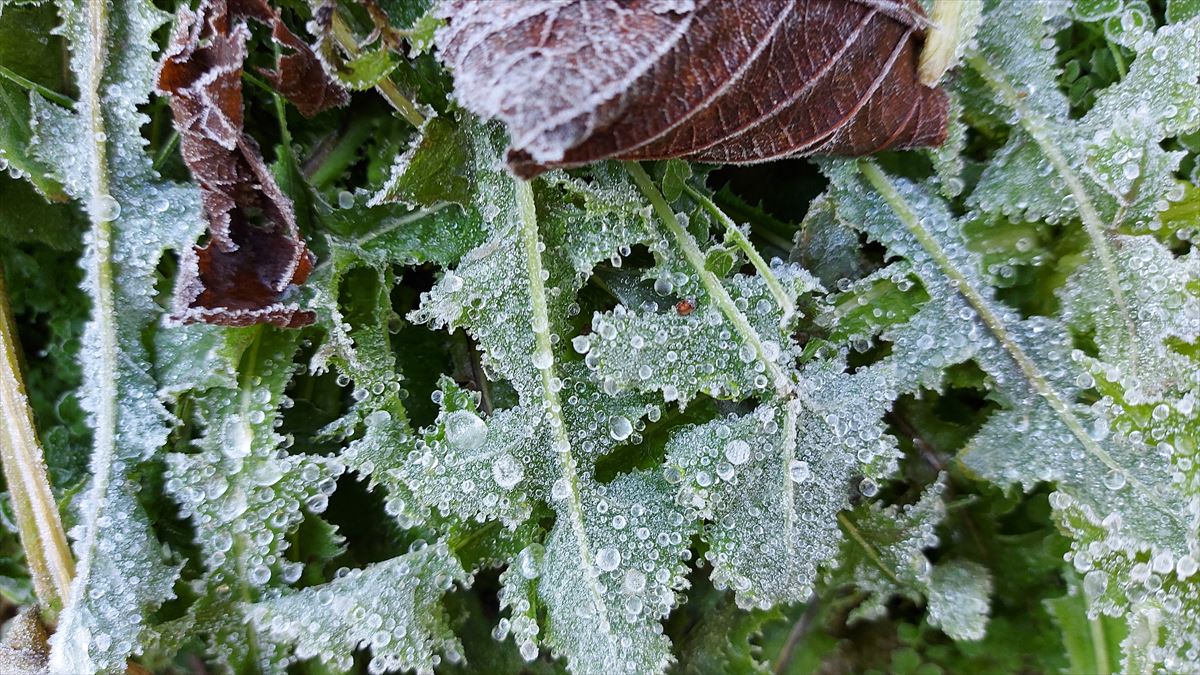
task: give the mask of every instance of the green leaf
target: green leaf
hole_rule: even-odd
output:
[[[440,603],[442,596],[455,584],[466,584],[468,576],[443,542],[422,547],[402,556],[353,571],[327,584],[293,592],[248,606],[248,614],[255,627],[273,641],[293,647],[296,655],[289,660],[315,658],[339,671],[347,671],[354,665],[354,649],[369,644],[373,654],[370,667],[373,671],[412,670],[431,671],[440,663],[439,651],[452,663],[461,659],[462,645],[450,630],[449,618]]]
[[[167,18],[165,14],[141,0],[64,0],[59,6],[63,22],[61,29],[72,50],[70,63],[80,95],[74,110],[66,110],[33,95],[34,153],[51,168],[69,195],[84,204],[92,224],[84,259],[84,287],[93,302],[92,316],[84,331],[81,358],[83,372],[82,403],[94,432],[90,485],[80,502],[80,525],[75,537],[77,572],[70,597],[52,641],[51,668],[75,672],[123,668],[127,657],[140,651],[147,627],[144,616],[172,595],[177,569],[167,562],[138,500],[131,473],[138,463],[153,458],[167,438],[168,413],[157,397],[157,388],[150,374],[143,332],[161,316],[160,308],[152,301],[157,264],[165,249],[191,246],[202,226],[195,189],[163,182],[153,172],[139,131],[146,118],[137,108],[147,100],[155,68],[151,35]]]
[[[337,80],[346,87],[358,91],[367,90],[372,88],[387,76],[398,66],[388,48],[378,48],[363,53],[344,63],[337,73]]]
[[[1121,642],[1128,630],[1121,620],[1097,614],[1089,607],[1088,602],[1077,581],[1068,586],[1068,592],[1063,596],[1046,602],[1062,630],[1064,644],[1069,660],[1071,672],[1104,673],[1117,672],[1121,651]]]
[[[245,616],[234,603],[250,601],[299,580],[304,564],[285,560],[288,539],[305,515],[323,512],[343,466],[340,461],[317,456],[280,454],[284,438],[274,430],[294,367],[293,360],[299,339],[298,332],[256,327],[241,329],[208,329],[215,339],[211,346],[199,340],[199,362],[190,364],[189,372],[214,372],[204,368],[203,360],[218,351],[237,377],[196,391],[196,419],[207,428],[194,453],[167,454],[167,490],[180,504],[181,515],[192,519],[207,572],[205,582],[213,591],[193,630],[210,636],[213,661],[235,670],[254,668],[264,672],[282,672],[286,654],[246,633]]]
[[[50,2],[9,5],[0,26],[0,149],[0,166],[5,166],[12,175],[26,178],[44,198],[54,201],[65,201],[67,197],[61,184],[52,175],[50,162],[38,158],[32,148],[33,127],[30,98],[33,91],[42,96],[51,96],[58,105],[70,105],[70,99],[65,98],[70,82],[66,75],[66,54],[61,37],[50,35],[58,20],[54,7]],[[0,197],[0,203],[9,206],[12,194]]]
[[[880,507],[877,503],[858,508],[851,514],[839,519],[848,536],[844,548],[842,568],[830,579],[847,579],[858,588],[868,593],[867,599],[850,613],[850,620],[875,618],[885,614],[884,604],[892,595],[902,595],[919,601],[923,595],[928,598],[929,622],[957,640],[977,640],[983,637],[991,590],[991,579],[986,569],[976,563],[954,560],[933,565],[922,551],[938,544],[934,529],[945,516],[945,508],[940,498],[944,485],[939,481],[928,488],[916,503],[902,507]]]

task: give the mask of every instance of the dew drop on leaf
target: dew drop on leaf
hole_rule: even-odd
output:
[[[751,449],[750,444],[741,439],[734,439],[725,445],[725,456],[729,463],[736,466],[744,464],[750,459]]]
[[[614,416],[609,418],[609,432],[611,437],[617,441],[624,441],[632,434],[633,428],[629,419],[623,416]]]
[[[477,449],[483,445],[486,440],[488,432],[487,425],[478,415],[466,410],[460,410],[449,413],[445,420],[445,426],[446,440],[455,448],[468,451]]]
[[[613,547],[605,547],[598,550],[596,556],[596,564],[599,569],[604,572],[614,571],[620,565],[622,557],[620,551]]]

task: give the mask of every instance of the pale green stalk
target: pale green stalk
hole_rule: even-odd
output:
[[[7,298],[3,273],[0,269],[0,457],[20,538],[36,593],[43,610],[43,620],[50,623],[62,607],[74,575],[74,564],[47,475],[43,452],[37,437],[32,411],[29,406],[19,367],[19,346],[12,314]]]

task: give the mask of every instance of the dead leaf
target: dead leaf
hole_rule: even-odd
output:
[[[263,76],[307,117],[348,100],[346,92],[328,79],[312,50],[288,29],[264,0],[203,0],[195,12],[181,8],[171,41],[160,68],[158,90],[169,96],[184,159],[201,188],[204,209],[209,222],[209,241],[182,255],[172,320],[183,323],[202,322],[233,326],[267,323],[293,328],[311,323],[315,315],[285,300],[294,287],[304,282],[312,268],[312,257],[299,235],[290,201],[283,195],[263,160],[257,144],[243,132],[242,66],[250,33],[245,18],[270,25],[273,39],[284,48],[275,71],[262,71]]]
[[[944,92],[918,84],[917,62],[927,22],[915,0],[525,0],[518,2],[442,1],[438,13],[449,22],[436,36],[442,59],[454,72],[456,97],[461,104],[485,118],[503,120],[512,136],[509,164],[520,176],[531,177],[551,167],[574,166],[601,159],[655,159],[678,157],[707,162],[744,164],[807,154],[860,155],[878,151],[940,144],[946,133],[947,101]]]

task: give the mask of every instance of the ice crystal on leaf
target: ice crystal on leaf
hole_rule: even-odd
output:
[[[482,219],[489,239],[467,255],[430,290],[413,319],[465,330],[482,346],[486,366],[515,387],[521,405],[480,418],[473,409],[456,409],[454,391],[444,392],[440,424],[416,447],[417,457],[390,472],[427,504],[461,516],[519,519],[523,513],[496,514],[494,506],[515,506],[532,496],[552,506],[558,519],[544,541],[535,591],[549,612],[551,629],[537,637],[580,672],[658,672],[670,661],[668,644],[657,622],[669,612],[683,581],[688,535],[682,512],[671,505],[669,485],[657,474],[631,474],[604,485],[591,476],[595,461],[620,444],[631,442],[644,417],[660,414],[649,398],[632,392],[609,396],[577,361],[562,363],[563,356],[572,353],[568,332],[572,297],[596,263],[647,237],[645,217],[592,198],[582,212],[563,204],[541,217],[531,188],[507,175],[500,166],[499,145],[487,129],[472,129],[466,121]],[[629,195],[629,189],[605,185],[624,177],[597,173],[592,188],[565,179],[549,189],[606,191]],[[515,608],[518,589],[533,590],[532,584],[511,587],[505,601]],[[448,497],[440,481],[449,481],[464,497]]]
[[[1136,66],[1123,81],[1102,94],[1090,115],[1071,123],[1051,81],[1023,96],[1005,97],[999,71],[1026,68],[1019,81],[1035,83],[1053,70],[1045,52],[1031,52],[1023,62],[1015,51],[1000,53],[987,42],[1001,37],[1016,44],[1013,33],[992,27],[971,62],[1017,111],[1016,119],[1031,137],[1016,136],[984,174],[968,201],[983,210],[998,209],[1008,217],[1049,218],[1079,216],[1091,241],[1085,259],[1060,291],[1064,320],[1045,317],[1023,318],[996,298],[979,255],[970,251],[964,229],[976,213],[959,219],[924,186],[888,176],[869,163],[858,173],[845,165],[829,169],[842,217],[908,261],[930,298],[909,323],[883,332],[899,353],[903,334],[917,328],[915,346],[943,341],[933,368],[919,376],[924,386],[937,386],[939,367],[972,358],[989,374],[1004,409],[991,416],[961,457],[968,467],[999,483],[1018,482],[1029,488],[1041,481],[1054,481],[1059,491],[1051,502],[1077,540],[1071,560],[1080,572],[1093,571],[1091,589],[1121,588],[1124,600],[1111,596],[1093,611],[1124,612],[1128,606],[1153,635],[1134,630],[1126,642],[1126,659],[1172,664],[1194,643],[1194,619],[1162,621],[1161,601],[1179,609],[1193,592],[1183,585],[1144,587],[1146,576],[1135,571],[1138,560],[1160,558],[1162,566],[1194,551],[1194,518],[1188,509],[1190,485],[1176,464],[1176,445],[1193,413],[1195,364],[1178,346],[1196,342],[1197,306],[1194,292],[1195,256],[1178,259],[1154,237],[1111,234],[1112,228],[1139,231],[1166,206],[1137,197],[1142,183],[1134,181],[1112,190],[1114,177],[1130,166],[1129,181],[1145,168],[1145,179],[1169,187],[1177,160],[1161,152],[1160,139],[1194,127],[1173,114],[1153,117],[1187,102],[1161,102],[1147,118],[1116,123],[1116,105],[1148,84]],[[1119,160],[1094,150],[1110,140],[1104,132],[1096,134],[1085,161],[1081,132],[1090,125],[1129,129],[1145,147],[1146,163],[1127,153]],[[1195,86],[1191,46],[1170,49],[1175,63],[1157,65],[1152,53],[1138,58],[1169,91]],[[1021,196],[1022,203],[1006,206],[991,184],[1016,185],[1015,177],[995,178],[1002,170],[1032,176],[1020,163],[1035,160],[1052,176]],[[1133,42],[1150,51],[1196,29],[1188,24],[1164,27]],[[1055,210],[1034,211],[1041,191],[1056,189]],[[1096,341],[1095,356],[1073,348],[1072,332]],[[1042,12],[1026,5],[1007,5],[992,12]],[[1042,31],[1040,15],[1014,24]],[[913,359],[925,369],[929,359]]]
[[[461,659],[461,645],[450,629],[449,618],[439,602],[443,594],[456,584],[466,583],[467,577],[460,564],[444,544],[424,546],[404,555],[350,573],[330,583],[252,605],[248,611],[254,626],[275,641],[294,646],[296,659],[316,658],[342,672],[353,666],[355,648],[369,645],[373,653],[368,669],[373,673],[409,670],[430,674],[441,661],[436,652],[448,653],[451,662]]]
[[[168,454],[166,490],[180,503],[180,514],[193,520],[207,573],[203,583],[211,591],[195,612],[194,630],[208,635],[215,661],[236,670],[250,668],[265,672],[282,672],[287,656],[279,647],[246,635],[245,615],[238,604],[249,598],[268,596],[299,579],[304,563],[286,559],[287,538],[299,525],[305,513],[317,514],[324,510],[343,466],[338,460],[279,452],[285,439],[274,430],[291,376],[299,336],[294,332],[256,328],[219,330],[212,345],[200,339],[197,361],[185,362],[189,373],[204,372],[205,360],[226,359],[237,369],[237,377],[211,387],[196,389],[196,417],[206,428],[196,453]]]
[[[1020,219],[1059,221],[1079,216],[1095,241],[1104,229],[1126,226],[1142,231],[1154,228],[1159,213],[1180,196],[1173,174],[1184,153],[1162,149],[1162,140],[1200,128],[1200,87],[1194,75],[1200,68],[1200,24],[1196,20],[1133,31],[1127,42],[1137,55],[1126,77],[1101,93],[1090,111],[1078,122],[1069,119],[1069,103],[1057,86],[1054,53],[1041,47],[1062,7],[1052,3],[1017,3],[991,2],[978,37],[978,50],[967,59],[992,91],[998,105],[1009,112],[1015,130],[1009,142],[988,165],[969,201],[984,210]],[[1100,249],[1095,254],[1103,259],[1109,255]]]
[[[848,579],[859,589],[869,593],[868,599],[852,611],[851,620],[881,616],[886,610],[883,604],[894,595],[907,596],[917,600],[928,597],[929,621],[956,639],[978,639],[983,636],[987,615],[991,582],[987,570],[976,563],[954,560],[933,565],[922,550],[936,546],[938,540],[934,528],[945,516],[945,507],[940,497],[944,487],[940,482],[929,486],[916,503],[902,507],[892,506],[882,507],[877,503],[858,508],[841,521],[853,541],[846,545],[843,567],[832,576]]]
[[[53,172],[71,197],[83,203],[91,221],[84,258],[84,287],[94,304],[80,350],[83,376],[82,402],[94,434],[90,485],[82,500],[79,524],[73,532],[78,570],[67,605],[53,639],[51,668],[72,673],[122,669],[128,656],[140,651],[147,629],[143,616],[171,596],[176,569],[166,561],[142,508],[131,473],[138,463],[152,458],[167,439],[169,413],[157,398],[157,388],[149,370],[143,333],[161,313],[153,300],[156,267],[165,249],[178,250],[199,235],[199,200],[195,189],[164,182],[153,171],[139,128],[149,119],[137,109],[148,99],[155,69],[152,34],[169,17],[139,0],[121,0],[98,4],[75,0],[58,2],[62,23],[59,29],[71,48],[70,67],[80,94],[73,110],[63,109],[35,95],[33,99],[33,151]]]
[[[214,669],[283,673],[309,658],[340,672],[369,651],[369,672],[431,671],[476,655],[481,580],[499,580],[499,618],[486,627],[511,659],[596,675],[758,667],[761,623],[805,602],[816,613],[846,586],[857,590],[847,619],[896,624],[894,596],[923,609],[920,629],[990,645],[1012,624],[989,623],[992,599],[1011,613],[1011,570],[988,555],[1000,535],[985,531],[979,557],[947,535],[980,510],[1049,498],[1045,528],[1060,527],[1052,578],[1066,570],[1077,593],[1053,608],[1119,618],[1125,669],[1187,671],[1200,655],[1200,472],[1194,459],[1200,430],[1200,262],[1195,241],[1195,135],[1200,126],[1200,22],[1190,1],[1167,3],[1162,27],[1143,2],[984,2],[978,31],[946,85],[952,92],[948,142],[920,162],[908,155],[818,163],[829,184],[794,233],[729,190],[711,192],[721,173],[677,160],[556,168],[526,182],[506,169],[504,132],[445,101],[449,79],[429,53],[393,50],[430,3],[313,4],[322,55],[359,89],[344,126],[309,149],[335,125],[285,115],[275,171],[316,263],[297,303],[315,323],[300,330],[165,325],[158,302],[163,252],[191,247],[203,225],[195,189],[159,180],[143,151],[144,105],[154,73],[152,37],[167,17],[140,0],[60,0],[78,98],[72,110],[32,94],[32,152],[92,220],[83,264],[93,313],[82,342],[83,406],[94,434],[90,476],[73,533],[80,570],[53,639],[54,672],[114,672],[142,652],[155,665],[190,639]],[[1061,92],[1054,41],[1080,21],[1119,58],[1132,57],[1085,105]],[[369,85],[416,98],[411,128],[364,103]],[[972,402],[950,430],[905,415],[957,400]],[[348,40],[370,20],[373,32],[356,59]],[[1014,489],[982,496],[983,480]],[[270,93],[247,88],[249,110]],[[295,148],[315,150],[300,168]],[[764,240],[787,262],[759,252]]]

